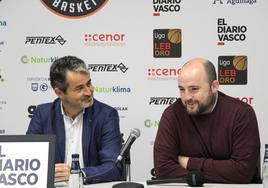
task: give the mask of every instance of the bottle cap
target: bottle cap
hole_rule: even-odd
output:
[[[79,158],[79,154],[72,154],[72,158]],[[267,144],[267,146],[268,146],[268,145]]]

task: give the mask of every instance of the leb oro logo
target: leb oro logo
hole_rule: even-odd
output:
[[[154,47],[154,56],[155,58],[172,57],[181,57],[181,44],[182,38],[181,33],[181,29],[156,29],[153,31]]]
[[[218,59],[218,79],[220,84],[225,85],[242,85],[247,84],[247,66],[248,68],[247,61],[247,56],[219,56]]]
[[[95,13],[99,10],[106,4],[108,0],[40,0],[42,4],[52,12],[60,16],[73,19],[81,18],[89,16]]]
[[[239,71],[243,71],[247,69],[247,57],[245,56],[236,56],[235,58],[234,56],[233,63],[234,67]]]
[[[170,29],[168,32],[168,38],[171,43],[175,44],[179,44],[181,41],[181,31],[178,29]]]

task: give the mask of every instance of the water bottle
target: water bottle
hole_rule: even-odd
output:
[[[69,182],[69,188],[83,188],[83,178],[80,166],[79,159],[79,154],[72,154],[72,159],[70,175]]]
[[[265,151],[264,158],[263,167],[262,176],[263,188],[268,188],[268,144],[265,144]]]

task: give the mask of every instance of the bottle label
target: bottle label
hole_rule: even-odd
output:
[[[80,173],[80,169],[73,169],[69,172],[72,174],[79,174]]]
[[[71,188],[77,188],[79,184],[79,180],[80,182],[79,178],[79,174],[71,174],[70,177],[68,184],[69,184],[68,187]]]
[[[72,158],[72,161],[76,161],[75,162],[79,161],[79,158]]]

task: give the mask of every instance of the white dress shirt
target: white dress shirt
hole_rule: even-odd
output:
[[[63,105],[61,103],[61,110],[63,117],[64,121],[65,133],[65,163],[66,163],[70,166],[71,166],[72,158],[72,154],[79,154],[79,159],[81,169],[82,168],[84,168],[83,154],[82,145],[82,136],[83,122],[83,118],[84,110],[74,119],[66,115],[63,109]]]

